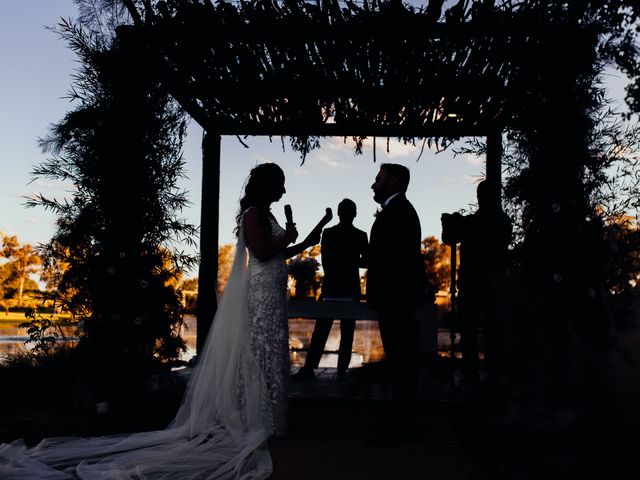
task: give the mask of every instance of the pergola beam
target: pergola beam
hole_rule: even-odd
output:
[[[385,125],[363,122],[359,124],[346,125],[329,123],[320,125],[313,125],[309,126],[301,124],[293,125],[238,125],[212,122],[209,126],[222,135],[259,136],[285,136],[302,137],[307,136],[330,137],[365,137],[416,138],[456,138],[478,136],[486,136],[493,131],[489,126],[459,126],[452,122],[450,124],[417,126],[405,127],[401,125]]]
[[[513,38],[565,37],[588,32],[583,26],[571,28],[565,24],[550,24],[544,19],[523,19],[503,21],[493,18],[491,22],[458,22],[452,23],[435,21],[427,15],[418,12],[397,14],[387,11],[373,11],[366,13],[354,14],[329,24],[324,15],[282,13],[278,14],[264,12],[265,16],[258,21],[245,23],[224,15],[215,9],[201,9],[197,15],[173,17],[169,15],[155,21],[151,26],[161,32],[164,27],[189,26],[191,33],[203,34],[202,40],[211,39],[225,42],[244,41],[269,43],[282,42],[289,43],[293,36],[299,42],[351,41],[357,43],[387,41],[398,43],[408,40],[414,42],[421,40],[443,40],[467,43],[471,40],[490,38],[502,39]]]

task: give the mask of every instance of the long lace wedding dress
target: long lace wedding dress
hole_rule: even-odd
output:
[[[211,329],[189,383],[181,406],[174,420],[164,430],[90,438],[65,437],[45,439],[33,448],[27,448],[21,440],[0,446],[0,477],[4,480],[51,480],[80,478],[89,480],[138,479],[163,479],[172,480],[195,479],[265,479],[271,474],[272,464],[266,441],[274,433],[281,434],[285,431],[286,384],[289,374],[288,335],[286,308],[286,291],[287,273],[283,254],[264,263],[257,260],[245,247],[244,232],[241,226],[231,274]],[[284,235],[283,229],[272,219],[273,235]]]
[[[266,412],[272,412],[274,433],[279,436],[286,434],[286,420],[288,383],[290,376],[290,360],[287,306],[287,292],[288,270],[283,253],[265,262],[260,261],[250,253],[248,263],[248,290],[252,294],[248,296],[249,328],[252,349],[268,387],[270,405],[266,408]],[[283,236],[285,232],[271,216],[270,218],[272,235],[276,240]]]

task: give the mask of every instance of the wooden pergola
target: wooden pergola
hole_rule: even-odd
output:
[[[145,2],[141,12],[132,1],[125,1],[135,24],[118,29],[119,44],[146,62],[188,114],[204,128],[198,318],[198,346],[204,338],[216,310],[216,297],[219,197],[220,143],[221,135],[260,135],[293,137],[292,146],[305,155],[320,136],[353,137],[355,143],[365,137],[395,137],[409,142],[417,138],[441,144],[466,136],[487,137],[486,173],[496,192],[500,192],[502,132],[508,127],[519,105],[512,100],[529,94],[532,84],[531,75],[546,58],[545,44],[541,39],[552,37],[580,43],[583,31],[544,25],[545,19],[523,21],[492,9],[478,10],[470,20],[447,13],[445,22],[440,21],[443,1],[431,0],[419,11],[394,0],[358,5],[350,2],[322,1],[309,3],[302,0],[212,4],[209,0],[195,0],[188,2]]]

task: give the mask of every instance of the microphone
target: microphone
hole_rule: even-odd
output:
[[[284,206],[285,216],[288,224],[293,224],[293,218],[291,205],[287,204]]]

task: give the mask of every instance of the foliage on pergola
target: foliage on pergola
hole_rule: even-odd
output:
[[[527,15],[516,9],[496,8],[492,2],[476,2],[466,11],[461,1],[442,15],[443,0],[430,0],[425,8],[416,9],[396,1],[362,3],[327,1],[311,3],[303,0],[242,2],[236,5],[220,1],[215,6],[208,0],[196,0],[189,2],[142,2],[144,8],[125,0],[136,26],[119,29],[122,45],[144,45],[147,50],[139,56],[155,59],[174,96],[195,120],[210,133],[241,135],[284,135],[293,137],[292,145],[304,153],[317,144],[317,136],[354,136],[357,150],[363,136],[398,137],[410,142],[416,137],[431,137],[440,145],[463,135],[483,135],[506,127],[516,118],[526,98],[535,98],[539,70],[551,68],[559,62],[582,69],[592,58],[594,32],[565,24],[547,25],[548,18]],[[556,56],[550,45],[561,46]]]

